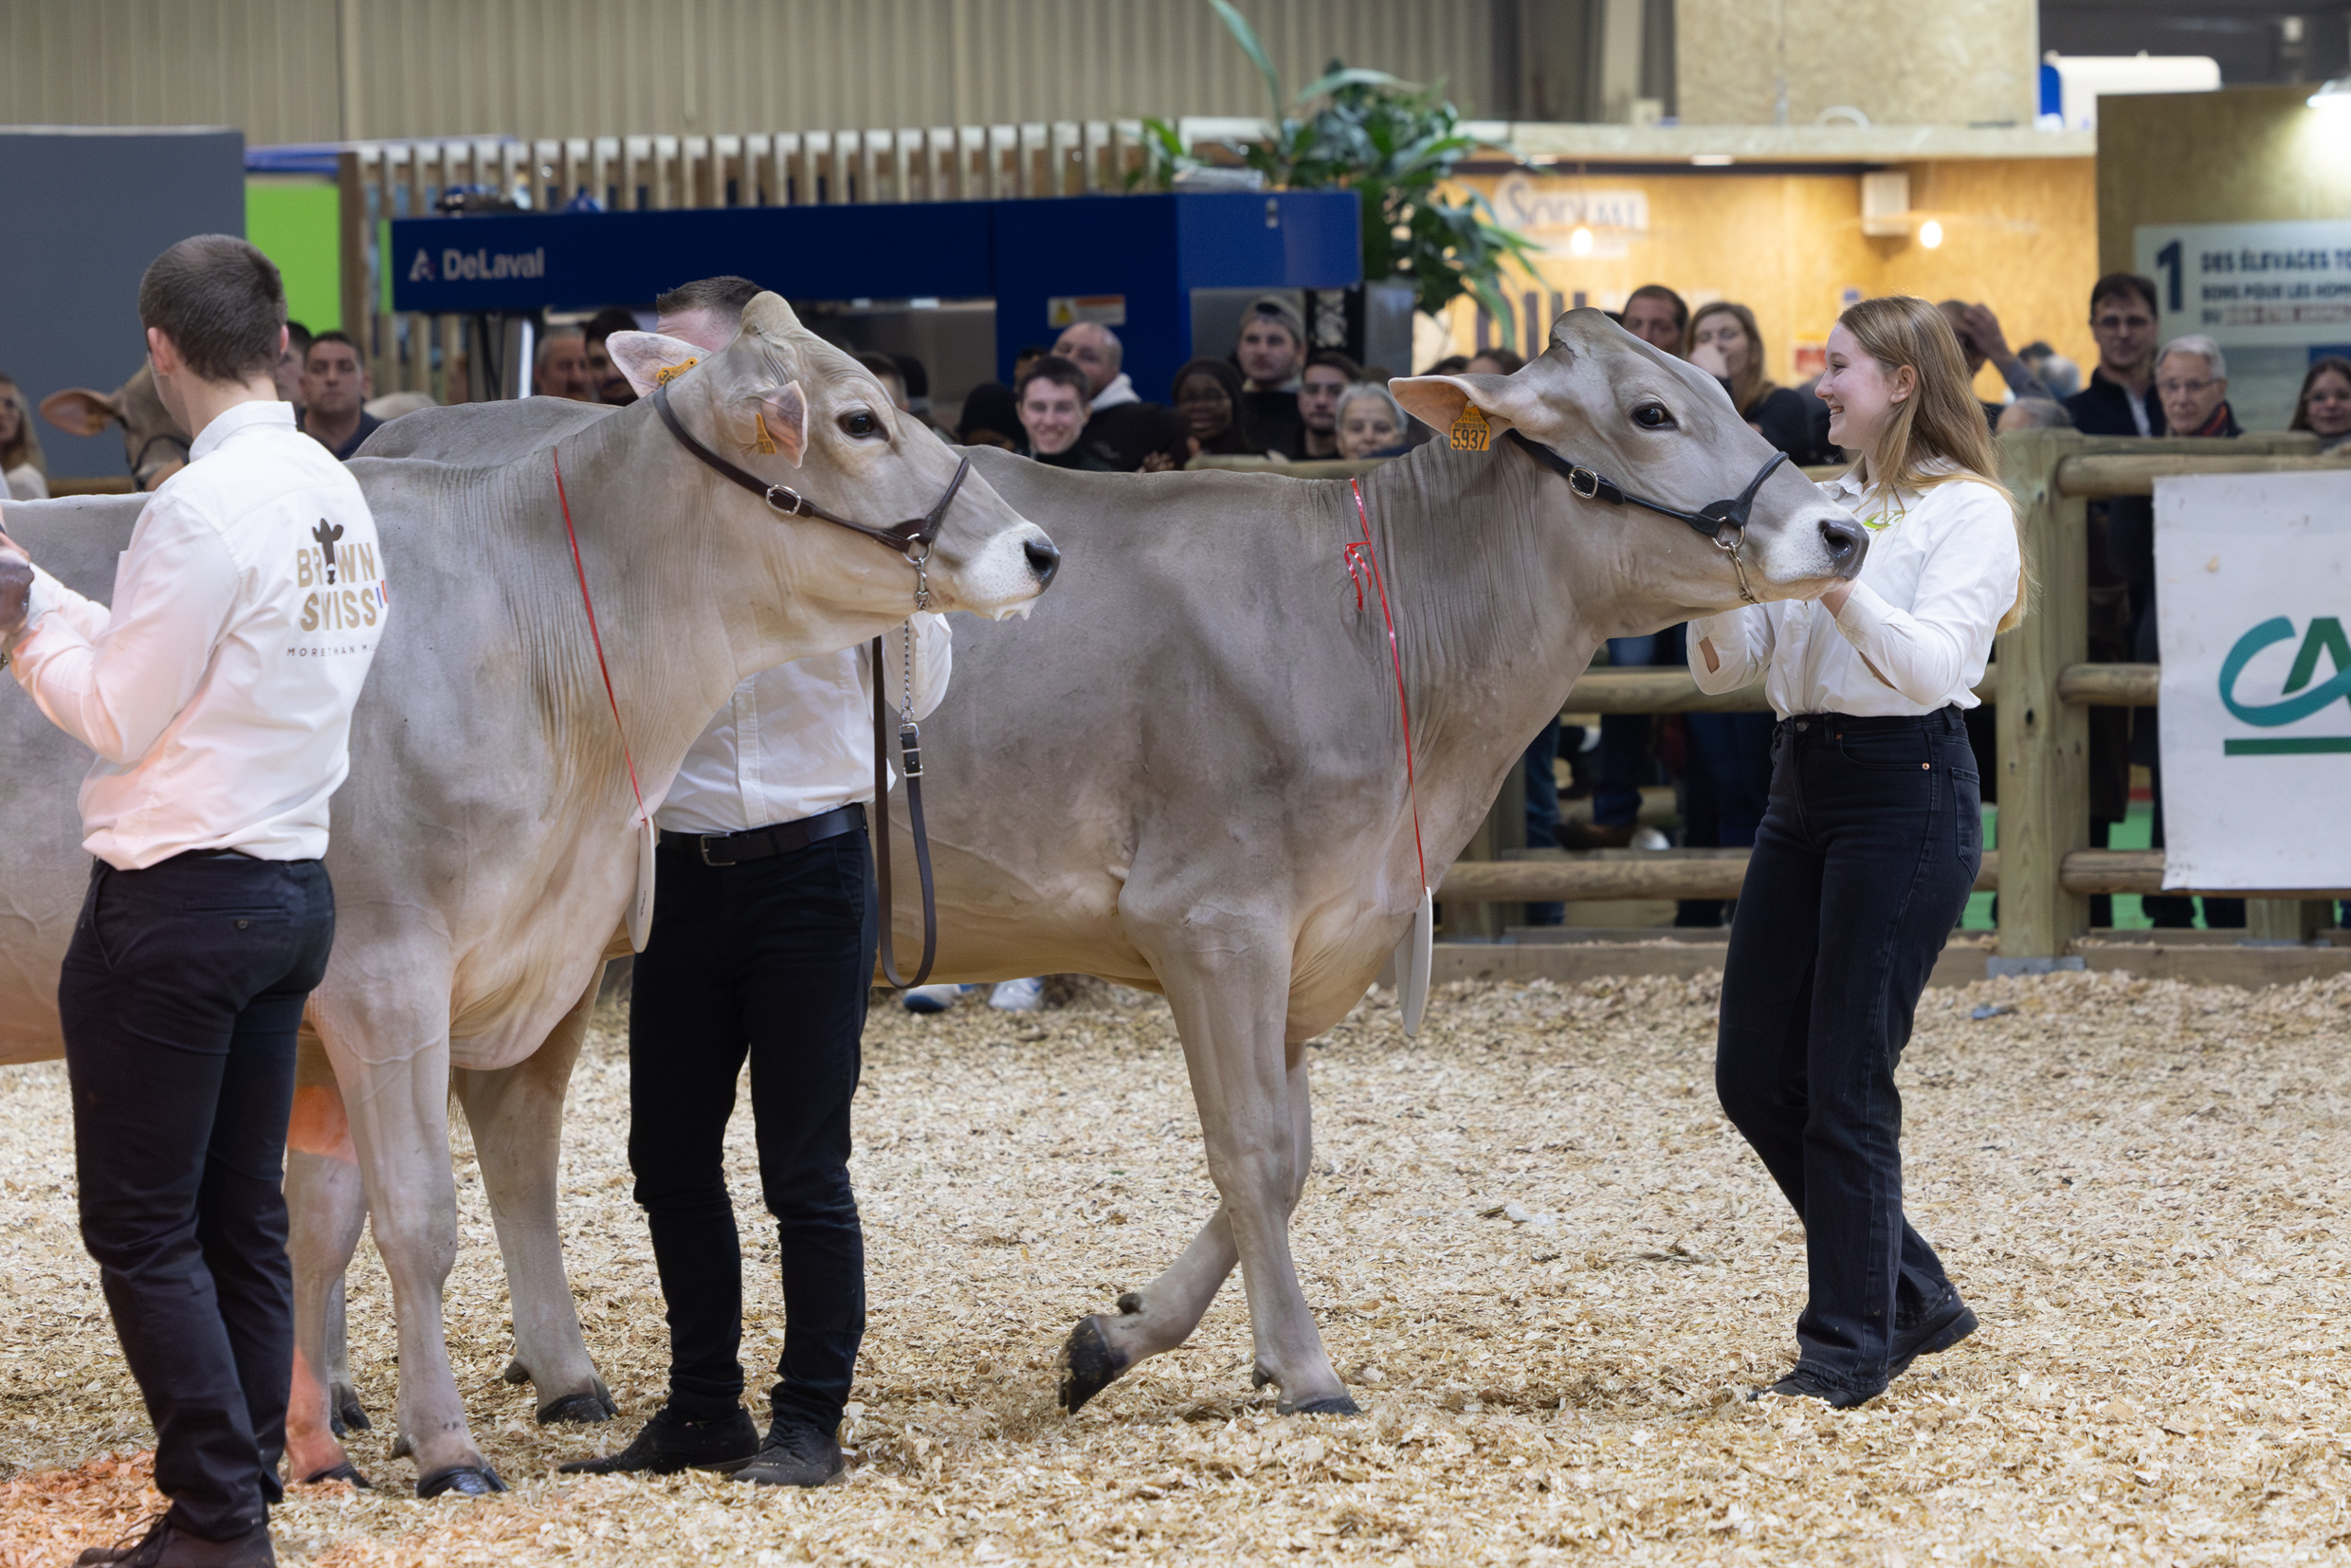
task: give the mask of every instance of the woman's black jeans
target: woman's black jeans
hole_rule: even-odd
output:
[[[1776,726],[1771,796],[1735,915],[1722,991],[1716,1075],[1721,1103],[1803,1220],[1808,1237],[1809,1302],[1797,1323],[1800,1366],[1828,1384],[1868,1395],[1885,1387],[1892,1334],[1944,1300],[1951,1288],[1938,1257],[1904,1218],[1895,1067],[1912,1030],[1915,1004],[1971,890],[1981,858],[1980,783],[1958,709],[1918,717],[1797,716]]]
[[[653,931],[632,972],[629,1158],[637,1201],[646,1210],[671,1335],[669,1407],[684,1419],[712,1420],[740,1408],[742,1294],[739,1245],[721,1147],[747,1054],[762,1190],[779,1237],[786,1335],[769,1401],[775,1418],[834,1431],[843,1414],[866,1319],[862,1227],[848,1174],[851,1103],[861,1073],[860,1046],[877,944],[867,833],[860,828],[788,853],[720,867],[706,865],[693,847],[665,836],[659,850]]]

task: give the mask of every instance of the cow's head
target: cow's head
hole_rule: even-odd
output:
[[[112,394],[86,389],[72,389],[51,393],[39,404],[41,415],[57,428],[78,436],[99,436],[112,424],[123,427],[127,465],[138,490],[152,490],[189,461],[190,439],[163,405],[155,385],[151,369],[144,364],[132,377]]]
[[[1502,436],[1510,428],[1629,491],[1689,514],[1743,494],[1776,450],[1741,418],[1714,376],[1633,337],[1595,309],[1578,309],[1558,319],[1546,352],[1511,375],[1439,375],[1396,380],[1390,388],[1407,410],[1446,435],[1473,405],[1490,428],[1494,461],[1537,462]],[[1866,532],[1850,515],[1828,502],[1793,465],[1782,463],[1754,490],[1739,560],[1759,599],[1809,598],[1858,572],[1866,550]],[[1691,524],[1641,507],[1577,500],[1570,482],[1546,477],[1539,492],[1585,523],[1625,530],[1627,574],[1659,606],[1706,613],[1739,604],[1739,583],[1726,553]]]
[[[746,306],[738,336],[718,354],[681,339],[649,333],[617,332],[607,342],[611,357],[648,405],[657,387],[668,386],[670,406],[690,434],[708,449],[759,481],[860,523],[884,528],[933,512],[956,477],[959,459],[934,432],[897,410],[874,376],[850,356],[805,329],[780,297],[763,292]],[[975,472],[964,474],[923,564],[933,610],[962,610],[997,618],[1026,610],[1052,579],[1060,556],[1043,531],[1020,517]],[[868,617],[877,595],[911,603],[916,573],[901,551],[833,523],[780,511],[681,450],[683,470],[695,476],[712,517],[736,519],[755,530],[745,546],[754,549],[777,527],[795,531],[788,567],[798,602],[852,620]]]

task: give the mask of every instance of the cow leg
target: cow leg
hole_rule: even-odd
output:
[[[286,1424],[286,1472],[295,1481],[336,1475],[348,1468],[349,1459],[338,1439],[344,1399],[356,1411],[342,1333],[343,1280],[366,1221],[366,1201],[347,1117],[325,1053],[315,1036],[305,1030],[298,1050],[296,1092],[287,1135],[285,1187],[289,1217],[288,1253],[293,1276],[295,1352]]]
[[[1145,1358],[1177,1347],[1189,1340],[1240,1257],[1229,1223],[1229,1206],[1222,1202],[1175,1264],[1143,1288],[1121,1294],[1116,1317],[1091,1316],[1082,1321],[1066,1341],[1061,1359],[1060,1400],[1073,1413],[1097,1393]],[[1293,1047],[1286,1077],[1292,1125],[1292,1159],[1287,1201],[1292,1211],[1302,1195],[1311,1160],[1310,1109],[1303,1050]]]
[[[326,1308],[326,1359],[334,1429],[339,1437],[352,1430],[368,1430],[373,1424],[359,1398],[350,1368],[347,1329],[347,1269],[344,1277],[337,1278],[329,1290]]]
[[[441,1302],[457,1249],[456,1197],[448,1140],[447,1107],[450,1090],[447,1018],[448,973],[446,954],[418,954],[394,943],[355,943],[350,950],[370,952],[373,975],[318,997],[320,1030],[337,1075],[365,1189],[370,1225],[392,1286],[398,1339],[399,1390],[396,1453],[410,1453],[418,1464],[418,1496],[478,1495],[505,1488],[471,1437],[448,1357]]]
[[[1125,913],[1165,990],[1176,1016],[1202,1123],[1211,1174],[1223,1201],[1224,1220],[1248,1292],[1258,1382],[1279,1384],[1284,1413],[1354,1413],[1357,1409],[1331,1365],[1298,1280],[1286,1232],[1307,1158],[1301,1050],[1285,1042],[1290,936],[1284,922],[1224,912],[1188,902],[1156,921],[1141,908],[1152,900],[1142,894]],[[1197,1273],[1218,1261],[1209,1252]]]
[[[456,1093],[471,1129],[509,1284],[517,1353],[506,1377],[535,1384],[538,1422],[604,1421],[617,1411],[588,1353],[564,1268],[556,1216],[561,1121],[568,1083],[581,1047],[599,987],[593,981],[537,1051],[512,1067],[489,1071],[460,1070],[454,1075]]]

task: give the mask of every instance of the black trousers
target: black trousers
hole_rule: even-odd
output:
[[[1734,919],[1722,992],[1716,1073],[1721,1103],[1801,1218],[1808,1235],[1809,1302],[1796,1325],[1800,1365],[1832,1385],[1867,1395],[1885,1386],[1891,1332],[1941,1302],[1951,1288],[1939,1258],[1904,1218],[1895,1067],[1911,1031],[1916,1002],[1968,895],[1982,857],[1978,778],[1957,709],[1916,718],[1795,717],[1776,728],[1771,796]]]
[[[762,1192],[778,1229],[786,1330],[770,1403],[775,1418],[833,1430],[842,1417],[866,1322],[863,1232],[849,1177],[850,1107],[861,1071],[861,1039],[877,943],[867,834],[861,829],[780,855],[723,867],[708,866],[695,849],[665,840],[659,850],[653,931],[634,968],[630,1029],[631,1162],[637,1201],[647,1213],[671,1335],[670,1406],[687,1419],[710,1419],[737,1409],[745,1384],[738,1358],[742,1327],[741,1252],[722,1159],[722,1139],[748,1055]]]
[[[97,864],[61,975],[60,1001],[73,1105],[81,1222],[126,1358],[157,1432],[156,1482],[179,1528],[198,1537],[230,1541],[263,1524],[276,1500],[294,1345],[282,1164],[294,1085],[296,1033],[306,997],[323,976],[334,936],[334,892],[321,864],[189,854],[134,872]]]

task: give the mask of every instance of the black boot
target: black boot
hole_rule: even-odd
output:
[[[1850,1409],[1867,1402],[1882,1391],[1861,1394],[1836,1387],[1821,1379],[1800,1365],[1772,1386],[1750,1391],[1749,1401],[1758,1400],[1766,1395],[1818,1399],[1832,1409]]]
[[[696,1422],[678,1416],[666,1404],[647,1422],[634,1440],[620,1452],[598,1458],[570,1462],[557,1467],[561,1473],[589,1474],[632,1473],[669,1474],[694,1468],[728,1468],[750,1458],[759,1450],[759,1433],[748,1412],[738,1406],[728,1416]]]
[[[139,1538],[116,1546],[86,1548],[75,1560],[77,1568],[115,1565],[118,1568],[276,1568],[274,1548],[265,1524],[232,1541],[217,1541],[189,1534],[176,1526],[167,1515],[155,1519]]]
[[[1889,1349],[1888,1381],[1905,1372],[1918,1356],[1946,1351],[1973,1333],[1978,1325],[1978,1320],[1954,1288],[1917,1322],[1905,1328],[1898,1327]]]
[[[761,1485],[814,1487],[840,1480],[845,1470],[845,1459],[833,1431],[823,1430],[808,1422],[777,1418],[755,1458],[733,1472],[731,1479]]]

